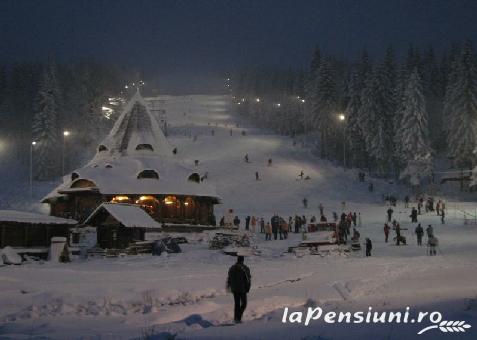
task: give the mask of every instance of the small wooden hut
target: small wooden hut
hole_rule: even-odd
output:
[[[120,203],[103,203],[91,214],[85,222],[86,225],[96,227],[97,233],[97,244],[100,248],[107,249],[124,249],[130,246],[130,244],[139,241],[145,241],[145,232],[157,232],[161,231],[161,225],[158,223],[142,209],[136,205]]]
[[[40,214],[20,211],[8,210],[0,210],[0,248],[8,246],[15,248],[21,253],[37,253],[39,254],[46,253],[51,244],[52,237],[69,237],[69,228],[78,224],[75,220],[61,218]]]

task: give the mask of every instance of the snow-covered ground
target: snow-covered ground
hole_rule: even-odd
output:
[[[369,237],[373,242],[373,257],[365,258],[362,251],[344,255],[333,254],[328,256],[307,255],[300,257],[285,253],[288,247],[297,245],[301,239],[301,234],[291,234],[289,240],[265,241],[262,233],[252,234],[252,243],[261,251],[261,255],[246,258],[252,273],[252,287],[243,323],[232,327],[222,326],[233,318],[233,297],[225,292],[225,281],[228,268],[235,259],[216,250],[208,250],[209,233],[190,235],[191,243],[182,246],[183,253],[159,256],[136,256],[113,259],[93,259],[66,264],[36,263],[0,268],[0,338],[117,339],[144,338],[167,338],[175,334],[182,339],[360,339],[451,338],[476,339],[475,328],[470,328],[464,333],[444,333],[435,329],[418,336],[417,332],[431,323],[411,324],[364,325],[326,324],[321,320],[310,325],[285,324],[281,322],[284,306],[294,311],[306,311],[308,306],[320,306],[325,311],[367,311],[369,306],[378,311],[400,311],[409,306],[412,311],[440,311],[445,320],[463,320],[477,327],[477,247],[477,225],[464,224],[462,211],[475,213],[475,203],[448,202],[447,220],[444,226],[434,213],[418,216],[422,225],[432,224],[440,243],[437,257],[426,256],[426,247],[417,247],[408,211],[400,202],[394,210],[408,240],[408,246],[396,246],[392,243],[385,244],[382,230],[386,209],[381,195],[391,193],[402,197],[407,189],[374,179],[375,193],[368,193],[366,183],[358,183],[356,172],[335,167],[312,156],[308,149],[293,145],[291,139],[256,129],[231,114],[226,96],[186,96],[182,97],[166,97],[171,143],[178,147],[178,154],[191,164],[198,158],[202,174],[207,171],[224,203],[215,208],[218,218],[229,208],[233,208],[243,221],[245,215],[251,214],[268,219],[275,212],[285,217],[297,214],[318,215],[318,203],[322,203],[329,220],[333,211],[341,213],[343,200],[347,211],[361,212],[360,237]],[[301,169],[312,179],[306,181],[297,179]],[[306,196],[310,206],[305,210],[301,202]],[[255,181],[255,171],[260,173],[261,181]],[[251,163],[243,162],[247,153]],[[266,165],[269,158],[273,161],[272,166]]]

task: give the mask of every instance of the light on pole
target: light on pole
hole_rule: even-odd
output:
[[[346,116],[343,114],[339,114],[338,117],[339,121],[343,124],[343,166],[345,172],[346,170],[346,124],[345,119],[346,121]]]
[[[71,135],[70,131],[66,130],[64,130],[63,133],[63,138],[62,155],[62,177],[65,173],[65,161],[66,145],[66,141],[67,137]]]
[[[33,152],[34,148],[37,143],[36,141],[32,141],[30,147],[30,170],[29,179],[30,197],[34,196],[33,195]]]

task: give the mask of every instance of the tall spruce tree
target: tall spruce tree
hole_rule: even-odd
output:
[[[401,141],[400,140],[401,159],[405,167],[401,174],[401,178],[408,178],[413,185],[418,185],[421,178],[429,175],[432,169],[431,154],[431,149],[429,145],[429,137],[427,113],[423,87],[421,78],[419,74],[419,70],[416,67],[410,76],[403,96],[402,111],[402,120],[399,126]]]
[[[463,168],[471,167],[475,162],[473,153],[476,148],[477,124],[477,70],[475,58],[471,42],[467,41],[464,45],[460,56],[454,61],[446,92],[445,105],[444,110],[446,119],[445,123],[448,127],[447,144],[449,156],[453,157],[456,166]]]
[[[60,150],[61,144],[58,121],[58,111],[60,94],[56,76],[55,66],[51,62],[45,67],[42,78],[40,82],[38,94],[36,100],[36,109],[33,119],[32,132],[37,145],[34,155],[35,165],[35,177],[40,180],[49,180],[60,174],[59,165],[61,154]]]

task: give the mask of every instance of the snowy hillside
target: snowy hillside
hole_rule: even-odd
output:
[[[358,227],[362,240],[368,236],[373,242],[373,257],[365,258],[363,251],[325,256],[284,254],[288,247],[299,245],[302,235],[293,233],[288,240],[264,241],[264,235],[257,232],[251,235],[253,245],[261,251],[261,255],[245,258],[252,272],[252,287],[243,323],[232,327],[220,326],[233,319],[233,297],[224,290],[227,271],[236,258],[208,249],[209,233],[190,235],[190,244],[182,245],[183,253],[159,256],[133,256],[124,258],[79,260],[68,264],[32,263],[17,267],[0,267],[0,338],[111,339],[166,339],[175,334],[181,339],[417,339],[417,331],[429,325],[325,325],[320,321],[307,326],[280,323],[284,307],[304,311],[309,306],[319,306],[328,311],[367,311],[370,305],[376,310],[403,310],[408,306],[415,311],[441,311],[445,320],[463,320],[477,328],[477,269],[476,258],[477,225],[464,224],[462,210],[475,215],[475,204],[448,201],[446,225],[433,212],[418,217],[424,227],[431,223],[440,242],[437,257],[426,256],[426,246],[418,248],[409,215],[400,200],[393,213],[403,228],[402,234],[407,237],[408,245],[400,246],[384,242],[383,225],[387,208],[382,201],[382,195],[394,194],[402,198],[407,189],[383,181],[373,180],[375,192],[368,192],[368,182],[359,183],[355,171],[343,169],[313,157],[309,150],[293,143],[291,139],[254,128],[231,112],[228,98],[223,96],[165,96],[171,143],[192,167],[197,159],[201,175],[208,171],[208,181],[215,186],[223,203],[215,207],[218,220],[228,208],[233,208],[242,220],[248,214],[269,219],[274,212],[286,217],[296,214],[319,217],[318,204],[323,203],[325,215],[331,220],[333,210],[341,214],[343,200],[347,211],[360,212],[362,225]],[[424,339],[450,339],[450,335],[434,330],[418,337]],[[458,338],[475,339],[475,329],[472,328]],[[298,178],[302,169],[309,180]],[[305,210],[301,201],[306,197],[309,203]],[[255,180],[255,172],[259,173],[260,181]],[[250,163],[243,161],[247,153]]]

